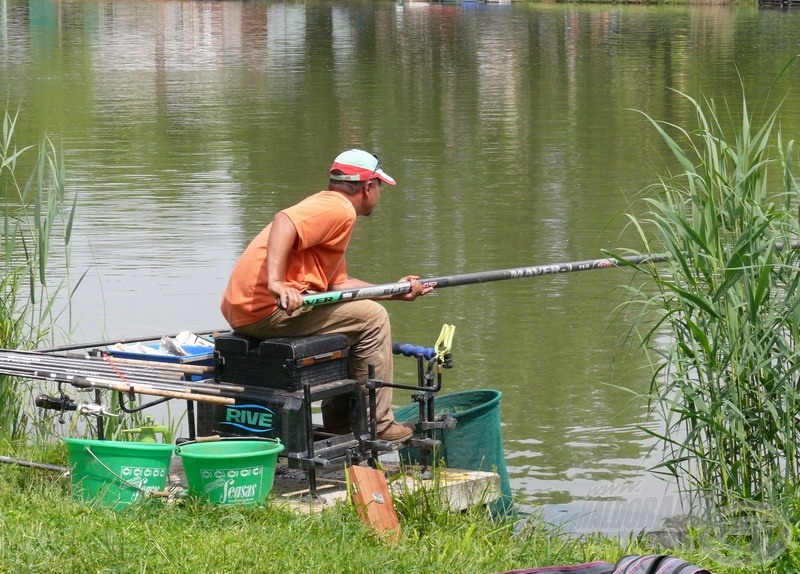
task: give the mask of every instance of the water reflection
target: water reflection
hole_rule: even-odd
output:
[[[513,4],[223,2],[132,1],[52,2],[0,0],[0,84],[21,108],[21,138],[36,142],[44,131],[54,135],[66,156],[70,192],[79,196],[72,265],[77,274],[89,271],[75,298],[76,340],[217,328],[223,324],[217,306],[234,258],[277,210],[324,186],[327,164],[343,147],[358,146],[379,152],[399,185],[385,195],[375,214],[358,225],[349,258],[352,274],[376,282],[393,281],[409,272],[432,276],[595,258],[608,248],[635,246],[623,213],[636,208],[637,193],[671,167],[656,133],[633,108],[670,122],[689,123],[692,111],[671,89],[737,101],[742,77],[756,100],[777,101],[798,75],[794,69],[764,95],[800,41],[798,14],[723,7],[682,8]],[[445,375],[446,390],[493,387],[503,391],[502,415],[512,486],[528,504],[548,503],[553,516],[588,510],[583,504],[619,500],[644,502],[663,494],[664,485],[640,470],[657,461],[654,445],[637,426],[649,423],[640,404],[625,390],[642,391],[650,380],[642,357],[624,343],[630,320],[611,320],[626,293],[614,287],[632,280],[622,269],[446,289],[411,305],[389,304],[397,341],[432,345],[443,322],[456,324],[455,369]],[[785,102],[782,125],[793,134],[800,125],[800,101]],[[416,366],[398,361],[398,378],[413,383]]]

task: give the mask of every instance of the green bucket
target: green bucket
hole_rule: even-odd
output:
[[[216,504],[257,504],[263,502],[272,490],[278,454],[284,450],[284,446],[276,439],[223,439],[217,441],[185,443],[176,448],[176,453],[182,460],[187,481],[189,494]]]
[[[175,446],[170,444],[65,438],[70,469],[72,492],[75,500],[94,503],[100,506],[119,510],[145,497],[146,493],[165,490],[170,462]]]

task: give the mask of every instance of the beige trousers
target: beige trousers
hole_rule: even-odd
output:
[[[262,340],[277,337],[296,337],[340,333],[346,335],[350,351],[348,373],[350,378],[358,380],[366,394],[365,382],[368,375],[368,365],[374,365],[376,380],[389,383],[393,382],[393,363],[391,329],[388,314],[380,304],[369,299],[339,304],[303,307],[290,316],[280,309],[259,322],[234,329],[238,333]],[[377,390],[376,397],[377,432],[381,433],[395,420],[391,409],[392,389],[384,387]],[[347,405],[334,399],[323,403],[323,419],[326,427],[336,427],[347,421]]]

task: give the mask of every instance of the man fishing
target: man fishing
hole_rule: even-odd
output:
[[[330,169],[328,188],[276,214],[272,221],[248,245],[233,270],[221,304],[222,314],[235,332],[261,340],[276,337],[294,337],[338,333],[345,334],[350,347],[349,376],[359,381],[364,391],[369,365],[374,366],[376,379],[390,384],[393,379],[393,363],[391,330],[387,311],[373,300],[354,301],[343,305],[303,306],[302,294],[356,288],[372,285],[346,274],[346,251],[358,216],[369,216],[380,200],[382,183],[395,186],[396,181],[383,171],[379,157],[361,150],[352,149],[337,155]],[[376,418],[378,438],[396,443],[412,437],[412,427],[395,423],[391,408],[392,388],[383,387],[377,390]],[[351,431],[345,396],[325,400],[322,405],[323,423],[326,430],[340,435]],[[399,279],[412,284],[409,292],[382,298],[411,301],[431,291],[433,287],[423,287],[415,274]]]

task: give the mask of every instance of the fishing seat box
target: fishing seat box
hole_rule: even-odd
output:
[[[346,336],[342,334],[330,334],[291,338],[273,338],[262,341],[233,333],[227,333],[215,337],[214,365],[216,382],[274,389],[292,392],[302,390],[305,383],[313,386],[347,378],[348,371],[347,364],[349,352]]]

